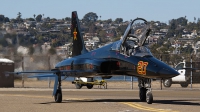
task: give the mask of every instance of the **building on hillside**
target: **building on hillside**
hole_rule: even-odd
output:
[[[35,27],[36,25],[36,21],[28,21],[24,22],[26,29],[30,28],[31,27]]]
[[[57,47],[56,50],[57,55],[61,55],[64,56],[69,55],[67,56],[71,55],[70,47],[71,43],[68,43],[62,46]]]

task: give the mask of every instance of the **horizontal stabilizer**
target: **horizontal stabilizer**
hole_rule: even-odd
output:
[[[55,77],[55,75],[53,74],[44,74],[42,75],[35,75],[27,77],[29,78],[33,78],[46,77]]]
[[[55,73],[59,71],[22,71],[20,72],[6,72],[4,73],[11,74],[17,74],[17,75],[25,73]]]

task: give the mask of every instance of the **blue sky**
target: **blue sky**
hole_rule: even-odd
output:
[[[77,11],[78,13],[79,18],[82,19],[85,14],[89,12],[93,12],[97,14],[99,16],[101,16],[101,20],[105,20],[110,19],[114,20],[117,18],[123,18],[124,21],[134,19],[137,17],[141,17],[144,18],[149,21],[153,20],[168,23],[168,21],[172,19],[176,19],[180,17],[184,17],[186,16],[189,21],[194,21],[194,17],[199,18],[200,18],[200,0],[0,0],[0,14],[2,14],[7,17],[12,18],[16,18],[19,11],[22,15],[22,18],[26,18],[33,17],[33,15],[44,14],[45,17],[60,19],[71,16],[71,12],[73,11]]]

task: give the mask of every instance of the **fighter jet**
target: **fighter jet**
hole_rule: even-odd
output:
[[[103,78],[111,78],[112,76],[121,75],[133,76],[138,78],[139,96],[141,101],[145,101],[149,104],[152,104],[153,100],[152,90],[151,87],[151,83],[152,79],[168,79],[173,77],[179,75],[179,73],[171,67],[153,56],[149,49],[145,46],[145,42],[151,30],[150,26],[146,20],[142,18],[137,18],[131,21],[127,27],[121,39],[115,42],[109,44],[100,48],[88,52],[85,47],[82,35],[79,21],[78,16],[76,11],[72,12],[71,28],[71,32],[73,40],[72,58],[62,60],[62,61],[56,64],[55,68],[50,71],[28,71],[16,72],[16,74],[29,73],[44,73],[46,74],[31,76],[34,77],[55,77],[55,80],[53,94],[56,103],[62,102],[62,87],[61,89],[62,76],[73,77],[87,77],[89,78],[99,76]]]

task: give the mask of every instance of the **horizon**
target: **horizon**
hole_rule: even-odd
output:
[[[199,9],[200,11],[200,7],[197,5],[200,4],[200,1],[196,0],[190,1],[175,0],[177,1],[172,0],[164,1],[157,0],[151,1],[145,0],[141,1],[137,1],[127,0],[124,2],[112,0],[106,1],[105,0],[101,1],[94,1],[90,0],[78,1],[73,2],[68,0],[64,0],[54,1],[49,2],[48,0],[39,1],[39,0],[32,1],[20,0],[16,1],[8,0],[2,0],[0,4],[4,4],[0,7],[0,14],[1,14],[11,19],[16,18],[19,11],[22,15],[21,19],[32,18],[33,18],[34,13],[36,16],[40,14],[44,14],[44,18],[49,17],[51,18],[62,19],[66,17],[70,17],[71,19],[71,12],[73,11],[77,11],[80,20],[81,19],[85,16],[84,15],[90,12],[96,13],[98,17],[98,20],[106,20],[110,19],[114,20],[117,18],[122,18],[124,22],[125,21],[129,21],[138,17],[144,18],[148,21],[159,21],[164,23],[168,23],[169,21],[170,20],[175,19],[186,16],[186,19],[190,22],[194,22],[194,17],[196,18],[196,22],[200,16],[198,13]]]

